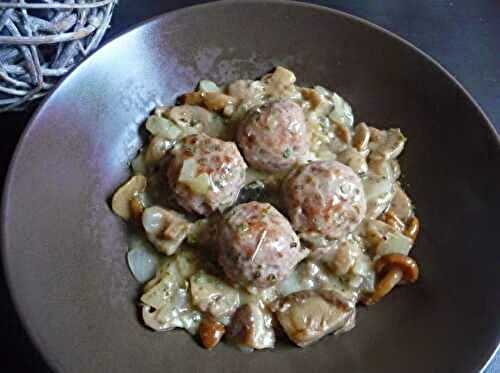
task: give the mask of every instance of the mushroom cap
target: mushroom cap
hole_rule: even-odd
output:
[[[400,269],[403,275],[402,280],[407,282],[414,283],[418,279],[419,275],[419,269],[417,263],[410,257],[405,255],[393,253],[394,254],[388,254],[381,257],[376,261],[374,266],[376,273],[382,275],[394,269]]]

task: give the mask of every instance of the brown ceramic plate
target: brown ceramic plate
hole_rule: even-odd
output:
[[[5,191],[3,210],[3,254],[9,283],[16,304],[30,334],[53,368],[62,372],[376,372],[469,372],[479,370],[494,350],[500,336],[500,251],[498,245],[498,214],[500,206],[500,142],[487,118],[463,88],[430,58],[401,39],[358,18],[324,8],[287,2],[233,1],[200,6],[161,16],[116,39],[80,66],[60,85],[35,115],[16,152]],[[106,200],[128,174],[127,163],[140,146],[138,127],[155,105],[172,103],[178,94],[192,89],[200,77],[222,82],[242,77],[256,78],[278,63],[294,69],[302,84],[320,83],[336,90],[353,104],[356,117],[379,126],[400,126],[409,139],[402,166],[410,192],[416,203],[424,228],[413,252],[422,268],[422,279],[414,286],[398,289],[380,304],[360,311],[356,329],[340,337],[330,336],[304,350],[284,344],[273,351],[244,354],[224,344],[209,353],[184,332],[153,333],[141,326],[136,313],[138,285],[129,273],[125,260],[126,240],[125,225],[111,213]]]

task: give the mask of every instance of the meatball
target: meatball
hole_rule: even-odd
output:
[[[219,208],[229,206],[235,202],[245,179],[246,165],[236,145],[232,142],[227,142],[201,134],[186,136],[180,143],[176,145],[170,153],[171,157],[167,166],[167,179],[178,203],[188,211],[203,215],[208,215]]]
[[[251,202],[237,205],[221,219],[218,229],[218,261],[228,278],[232,281],[245,286],[254,286],[258,288],[263,288],[271,286],[284,279],[294,268],[308,254],[308,250],[301,248],[300,242],[287,219],[271,205],[267,203]]]
[[[328,239],[339,239],[351,232],[359,225],[366,215],[366,201],[361,180],[350,168],[336,161],[316,161],[299,167],[290,173],[283,183],[283,194],[288,215],[295,230],[299,232],[319,235]]]
[[[309,137],[303,111],[298,104],[290,100],[283,100],[269,103],[250,111],[238,128],[237,141],[247,162],[256,169],[271,172],[287,171],[308,153],[309,145]]]

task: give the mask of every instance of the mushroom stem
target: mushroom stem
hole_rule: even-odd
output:
[[[416,240],[418,234],[420,229],[420,225],[419,220],[417,217],[413,216],[409,221],[403,233],[408,237],[414,241]]]
[[[394,268],[387,272],[383,278],[377,283],[375,290],[371,295],[361,300],[366,305],[372,305],[376,303],[385,296],[402,280],[403,276],[403,272],[398,268]]]

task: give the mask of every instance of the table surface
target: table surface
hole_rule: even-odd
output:
[[[354,0],[324,0],[308,2],[332,7],[364,18],[400,35],[436,59],[461,82],[477,101],[500,132],[500,91],[499,87],[500,69],[500,2],[496,0],[405,0],[382,0],[376,1]],[[3,301],[0,307],[0,317],[2,324],[0,335],[1,340],[8,341],[9,349],[3,349],[2,364],[4,371],[21,372],[51,372],[39,352],[34,348],[22,326],[9,298],[8,292],[0,265],[0,291]],[[107,36],[108,40],[146,19],[168,11],[206,1],[121,0],[112,21],[112,27]],[[32,113],[27,112],[0,114],[0,124],[4,132],[0,139],[0,187],[2,186],[9,162],[18,140]],[[500,373],[500,353],[484,373]]]

